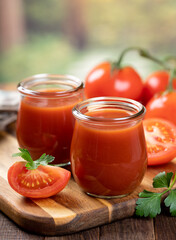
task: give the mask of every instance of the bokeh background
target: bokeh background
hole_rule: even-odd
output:
[[[176,0],[147,0],[143,1],[139,0],[85,0],[0,0],[0,83],[17,82],[31,75],[41,73],[72,74],[84,80],[87,74],[94,65],[105,60],[116,60],[123,49],[130,46],[138,46],[149,50],[150,53],[162,58],[168,55],[176,55]],[[139,57],[135,52],[131,52],[126,56],[124,64],[130,64],[134,66],[144,79],[154,69],[158,69],[159,66]]]

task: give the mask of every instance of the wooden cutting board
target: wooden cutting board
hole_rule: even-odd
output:
[[[7,169],[17,160],[11,157],[12,153],[18,152],[18,146],[16,138],[6,133],[1,133],[0,136],[0,210],[4,213],[21,227],[26,230],[37,234],[54,235],[59,235],[68,234],[104,224],[120,219],[132,216],[135,210],[135,205],[138,194],[140,192],[144,189],[151,190],[153,176],[162,171],[174,171],[176,168],[176,159],[169,164],[159,167],[148,168],[142,183],[132,194],[126,197],[119,199],[108,200],[95,198],[88,196],[80,190],[72,178],[64,190],[55,196],[46,199],[36,200],[32,200],[21,196],[10,187],[7,181]]]

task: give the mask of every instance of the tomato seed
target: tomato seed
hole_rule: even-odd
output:
[[[153,131],[153,127],[149,126],[147,126],[147,130],[148,132],[152,132]]]

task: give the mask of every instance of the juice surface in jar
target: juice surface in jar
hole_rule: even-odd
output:
[[[82,108],[84,119],[78,116],[80,112],[76,116],[76,122],[72,141],[71,152],[71,162],[73,175],[76,181],[85,192],[91,195],[101,197],[115,197],[124,196],[134,191],[135,188],[141,184],[147,165],[147,159],[146,146],[142,122],[143,113],[141,116],[133,117],[136,113],[130,109],[126,110],[121,107],[96,107],[91,105],[86,108]],[[104,101],[104,106],[106,105]]]
[[[22,83],[24,88],[20,85],[19,90],[22,96],[17,119],[17,128],[16,126],[17,139],[21,148],[26,148],[34,159],[38,158],[44,153],[51,155],[55,157],[54,163],[66,165],[70,162],[70,147],[74,125],[74,119],[72,115],[72,108],[83,99],[82,83],[78,81],[78,83],[71,82],[71,80],[67,81],[68,77],[65,76],[45,75],[41,78],[37,76]],[[36,83],[35,78],[40,81]],[[28,82],[32,81],[32,83]]]

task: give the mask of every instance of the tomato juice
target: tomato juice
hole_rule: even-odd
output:
[[[135,113],[121,108],[103,108],[105,107],[93,109],[91,105],[90,110],[84,110],[84,120],[76,116],[76,122],[72,141],[71,152],[71,162],[73,175],[76,181],[84,191],[93,196],[106,197],[124,196],[130,193],[138,186],[142,180],[147,166],[147,159],[146,146],[143,127],[141,120],[142,116],[133,117]]]
[[[47,89],[44,88],[40,89],[40,83],[36,91],[35,89],[36,96],[33,91],[29,95],[27,90],[26,94],[20,90],[23,95],[18,113],[16,133],[17,133],[17,139],[21,148],[26,148],[30,153],[33,159],[37,159],[44,153],[51,155],[55,157],[55,159],[53,163],[62,164],[68,163],[70,160],[70,147],[71,141],[74,125],[74,119],[72,115],[72,107],[83,99],[82,89],[78,90],[79,91],[68,92],[58,87],[53,88],[53,86]]]

